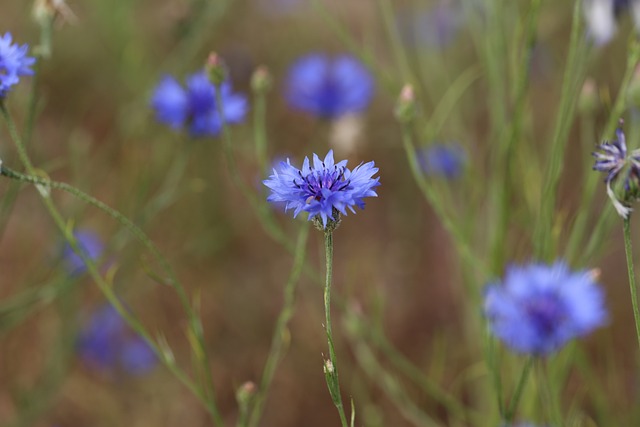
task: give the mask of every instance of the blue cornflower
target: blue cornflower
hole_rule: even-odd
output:
[[[355,214],[354,206],[364,209],[364,197],[378,197],[374,189],[379,185],[379,177],[372,178],[378,171],[373,161],[356,166],[353,170],[348,169],[346,159],[334,164],[333,151],[330,149],[323,162],[315,153],[313,157],[313,167],[310,167],[310,160],[306,156],[301,170],[291,165],[289,160],[280,163],[280,170],[273,169],[273,174],[264,183],[271,191],[271,195],[266,199],[270,202],[285,202],[285,210],[294,209],[294,218],[302,211],[309,212],[309,220],[320,217],[323,228],[327,229],[327,222],[332,219],[335,224],[339,221],[339,214],[347,215],[347,208]]]
[[[422,169],[427,176],[440,176],[449,179],[455,179],[461,175],[466,159],[465,151],[459,144],[433,144],[418,151],[418,160]]]
[[[209,80],[204,72],[199,72],[187,78],[185,90],[173,76],[165,76],[158,85],[155,90],[151,103],[156,113],[157,120],[177,130],[187,127],[191,136],[215,136],[219,134],[222,128],[222,121],[217,104],[216,93],[217,89]],[[219,88],[222,99],[225,123],[238,123],[243,121],[248,109],[247,101],[245,96],[232,93],[231,83],[226,81]]]
[[[97,310],[91,317],[87,325],[81,332],[78,342],[78,351],[82,360],[91,367],[104,372],[113,373],[117,371],[123,371],[130,374],[137,375],[146,373],[158,363],[156,357],[152,350],[144,340],[130,331],[122,318],[112,306],[106,305]]]
[[[89,259],[97,260],[103,255],[104,247],[98,235],[90,230],[80,230],[73,233],[79,247]],[[63,252],[63,257],[66,269],[70,275],[78,275],[86,271],[86,265],[79,255],[76,254],[68,243],[64,245]]]
[[[362,63],[352,56],[344,55],[333,58],[323,54],[311,54],[301,58],[291,67],[287,81],[286,94],[286,99],[292,107],[326,119],[334,119],[348,113],[360,112],[368,106],[373,96],[374,86],[373,77]]]
[[[594,273],[587,271],[571,272],[565,262],[557,262],[552,265],[532,264],[520,267],[514,266],[509,268],[503,281],[489,285],[485,291],[484,302],[484,312],[488,320],[490,330],[509,347],[516,352],[540,356],[556,351],[572,339],[582,336],[603,325],[607,319],[603,290],[595,283]]]
[[[632,210],[627,204],[640,198],[640,148],[628,153],[625,134],[622,129],[623,122],[620,120],[620,125],[616,131],[616,139],[612,141],[606,141],[596,147],[600,150],[592,153],[596,160],[592,169],[607,173],[605,180],[607,187],[607,193],[617,211],[623,218],[627,218]],[[624,179],[620,189],[620,198],[617,197],[611,185],[616,182],[621,175]]]
[[[35,62],[35,58],[27,56],[28,47],[27,43],[21,46],[12,43],[12,35],[8,32],[0,37],[0,99],[5,97],[11,87],[19,82],[19,76],[32,75],[34,71],[30,68]]]

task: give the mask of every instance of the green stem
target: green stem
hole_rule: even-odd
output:
[[[265,122],[266,118],[266,98],[264,93],[260,92],[255,95],[254,102],[254,134],[256,155],[257,157],[260,174],[266,173],[268,160],[267,151],[267,147],[266,126]]]
[[[551,379],[548,371],[545,367],[545,361],[539,358],[536,362],[538,374],[538,380],[541,390],[543,406],[548,412],[548,421],[550,425],[559,426],[563,426],[563,419],[560,407],[559,397],[554,392]]]
[[[332,331],[331,314],[331,307],[330,303],[331,299],[332,274],[333,252],[333,231],[325,231],[324,236],[326,260],[326,271],[324,295],[324,305],[326,322],[325,327],[328,341],[329,353],[329,360],[325,361],[325,376],[332,400],[338,411],[341,421],[343,427],[349,427],[345,413],[339,383],[337,362]]]
[[[513,422],[518,405],[527,382],[530,375],[530,372],[535,360],[533,356],[532,356],[527,359],[523,368],[512,399],[511,400],[505,415],[505,420],[509,425]]]
[[[399,67],[401,76],[405,83],[412,82],[411,70],[407,53],[402,43],[398,27],[395,22],[395,18],[390,0],[378,0],[377,3],[382,17],[385,30],[388,38],[391,44],[392,50],[396,57],[396,61]]]
[[[239,424],[241,427],[247,425],[251,427],[257,426],[260,420],[262,414],[267,392],[271,384],[279,361],[281,356],[287,325],[293,314],[297,284],[299,281],[304,263],[309,230],[309,223],[308,221],[303,224],[298,236],[292,270],[291,271],[284,290],[284,301],[283,306],[276,323],[276,327],[272,339],[270,351],[265,366],[259,387],[254,398],[255,402],[252,408],[248,424]]]
[[[634,267],[633,260],[630,224],[629,216],[623,221],[623,229],[626,258],[629,280],[632,307],[634,316],[638,344],[640,348],[640,311],[638,307],[638,301]]]

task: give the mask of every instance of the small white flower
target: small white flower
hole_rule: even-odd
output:
[[[602,45],[608,43],[613,37],[617,30],[616,20],[614,14],[614,4],[613,0],[586,0],[584,6],[584,12],[589,34],[593,39],[597,45]],[[634,10],[640,11],[636,6],[638,2],[634,0]]]

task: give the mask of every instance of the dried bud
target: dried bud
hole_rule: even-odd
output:
[[[401,123],[409,123],[415,118],[416,110],[415,94],[413,86],[409,84],[405,84],[401,91],[396,104],[395,113],[396,119]]]
[[[226,65],[221,57],[217,53],[213,52],[209,54],[206,62],[205,67],[206,72],[209,79],[215,86],[219,86],[226,80],[227,76],[227,69]]]
[[[273,83],[271,74],[266,66],[260,65],[254,72],[251,78],[251,86],[254,93],[259,94],[263,94],[269,91],[272,87],[272,83]]]

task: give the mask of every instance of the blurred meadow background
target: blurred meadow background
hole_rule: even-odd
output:
[[[540,379],[528,381],[512,423],[547,425],[629,427],[640,425],[638,362],[621,227],[590,155],[597,144],[612,137],[619,118],[624,118],[629,148],[637,148],[640,131],[640,75],[635,68],[640,57],[632,16],[624,11],[617,15],[617,31],[606,43],[589,37],[588,3],[502,0],[137,0],[69,0],[61,17],[62,1],[36,2],[42,15],[59,8],[51,30],[50,56],[40,56],[43,28],[34,17],[32,1],[2,0],[0,34],[10,32],[17,44],[29,43],[31,55],[38,56],[37,76],[23,77],[5,98],[40,177],[71,184],[121,212],[149,236],[172,266],[202,327],[206,356],[202,355],[177,292],[157,279],[158,261],[120,222],[69,194],[52,189],[51,197],[118,299],[202,389],[201,356],[212,373],[216,403],[224,426],[240,425],[243,401],[251,405],[270,350],[304,221],[266,203],[272,162],[288,158],[299,167],[305,157],[333,150],[337,160],[348,159],[350,167],[373,160],[381,172],[377,198],[368,198],[366,208],[344,218],[334,237],[333,294],[334,335],[346,412],[353,397],[357,426],[503,426],[498,399],[511,400],[526,358],[512,353],[488,335],[482,304],[482,288],[503,276],[507,265],[562,259],[573,269],[598,269],[609,315],[607,325],[543,361],[561,418],[548,417]],[[2,178],[0,188],[0,426],[216,426],[206,408],[115,314],[44,208],[35,186]],[[327,354],[322,297],[325,264],[322,234],[310,227],[291,318],[279,337],[283,350],[257,426],[269,427],[341,425],[321,371]],[[248,111],[243,121],[230,127],[230,154],[221,135],[194,137],[158,122],[151,104],[158,84],[169,74],[181,83],[201,69],[212,51],[225,62],[234,91],[247,97]],[[375,88],[365,108],[332,117],[318,117],[291,106],[285,94],[292,64],[309,53],[354,56],[372,76]],[[5,123],[0,126],[0,157],[4,166],[24,170]],[[255,71],[265,66],[273,83],[256,94]],[[396,101],[404,84],[412,84],[412,96]],[[262,160],[255,141],[266,141],[266,156]],[[419,170],[411,170],[413,146]],[[502,390],[496,391],[496,370]]]

